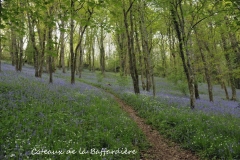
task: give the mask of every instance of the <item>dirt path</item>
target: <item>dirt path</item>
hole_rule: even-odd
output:
[[[143,132],[146,136],[151,146],[145,153],[141,153],[141,160],[198,160],[199,158],[189,151],[184,150],[182,149],[177,145],[172,142],[169,142],[159,134],[159,132],[151,127],[151,126],[146,124],[144,120],[145,119],[140,118],[135,111],[131,107],[115,96],[114,96],[116,101],[119,103],[123,110],[127,112],[130,116],[137,124],[138,126]]]

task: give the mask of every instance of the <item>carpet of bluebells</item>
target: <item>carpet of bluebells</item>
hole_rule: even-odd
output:
[[[141,117],[145,118],[147,122],[159,130],[160,133],[172,140],[179,143],[182,147],[193,151],[204,159],[240,159],[240,105],[239,103],[240,93],[237,89],[237,95],[238,101],[226,101],[224,93],[220,86],[215,85],[213,90],[214,98],[214,102],[209,102],[207,94],[207,88],[206,84],[199,84],[200,99],[196,101],[196,106],[194,110],[190,110],[187,88],[185,84],[178,83],[176,84],[166,79],[160,78],[156,78],[156,96],[154,99],[151,92],[141,91],[141,95],[135,95],[133,92],[132,82],[130,77],[120,77],[118,73],[107,73],[103,76],[98,72],[90,72],[86,70],[82,73],[82,77],[80,80],[76,75],[76,85],[70,85],[70,71],[64,74],[58,69],[54,74],[53,84],[48,84],[48,75],[44,73],[43,78],[35,78],[33,67],[29,66],[24,67],[22,73],[16,72],[12,66],[4,63],[2,67],[3,72],[0,73],[0,92],[1,116],[1,130],[2,128],[1,139],[0,158],[14,157],[36,159],[42,158],[43,155],[32,155],[32,149],[46,148],[47,149],[57,150],[63,148],[66,153],[68,148],[72,149],[108,148],[112,149],[123,148],[134,149],[138,151],[146,146],[145,138],[133,122],[120,110],[116,103],[111,99],[111,93],[116,95],[134,108]],[[139,154],[135,155],[109,155],[101,159],[139,159]],[[64,154],[60,157],[66,159],[79,158],[79,154]],[[59,158],[59,155],[48,155],[47,158]],[[81,154],[81,158],[89,158],[88,154]],[[91,155],[91,158],[99,159],[99,155]],[[92,86],[105,89],[105,92]]]
[[[240,118],[240,90],[237,88],[237,95],[238,101],[231,101],[225,100],[225,93],[223,89],[218,85],[213,86],[214,102],[210,102],[208,98],[207,88],[207,84],[199,84],[200,99],[196,99],[195,110],[202,111],[206,113],[211,113],[225,115],[231,115]],[[156,78],[156,99],[161,102],[169,106],[180,107],[178,108],[185,107],[189,107],[189,96],[185,94],[187,89],[187,85],[183,86],[176,85],[172,82],[170,82],[163,78]],[[84,72],[83,79],[90,83],[97,84],[105,88],[113,90],[116,93],[124,93],[133,94],[133,87],[132,82],[130,77],[123,78],[116,74],[112,73],[107,73],[105,77],[101,76],[99,73],[95,74],[88,72]],[[141,95],[152,96],[152,92],[143,91],[141,87]],[[229,87],[228,92],[231,96],[231,91]]]
[[[0,159],[139,159],[140,151],[146,147],[147,143],[144,136],[137,126],[120,108],[116,102],[112,99],[110,95],[96,88],[81,82],[77,82],[72,86],[68,80],[61,78],[56,74],[54,74],[54,84],[48,84],[48,74],[43,74],[42,78],[34,78],[34,68],[30,66],[24,66],[22,72],[16,72],[10,64],[4,63],[2,66],[2,72],[0,72]]]
[[[140,95],[136,95],[133,93],[133,89],[130,77],[121,77],[117,74],[113,73],[106,73],[104,77],[99,73],[93,73],[85,71],[83,77],[80,81],[100,87],[116,95],[133,107],[138,112],[140,116],[146,119],[148,123],[152,125],[168,138],[182,145],[182,147],[193,151],[204,159],[240,159],[240,106],[239,101],[230,101],[224,100],[225,98],[224,92],[219,86],[215,85],[213,90],[214,96],[214,102],[209,102],[207,94],[207,88],[206,84],[199,84],[200,99],[196,101],[196,106],[194,110],[191,110],[189,106],[189,100],[187,90],[187,85],[179,83],[175,84],[174,83],[162,78],[156,78],[156,86],[157,90],[155,99],[150,92],[142,91]],[[237,98],[240,99],[240,90],[237,90]]]

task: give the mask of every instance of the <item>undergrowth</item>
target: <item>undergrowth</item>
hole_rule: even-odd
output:
[[[137,126],[126,114],[122,112],[117,103],[107,96],[103,94],[100,96],[85,92],[85,93],[78,92],[78,89],[71,89],[67,87],[39,82],[32,78],[19,75],[14,78],[14,73],[10,74],[6,73],[0,77],[0,122],[0,126],[1,130],[0,135],[0,159],[90,159],[139,159],[141,150],[146,147],[146,141],[144,136]],[[106,154],[106,152],[100,152],[106,148],[108,151],[119,151],[124,154]],[[135,150],[135,153],[125,154],[123,152],[127,149],[129,151]],[[55,152],[54,154],[49,152]]]
[[[136,111],[138,111],[139,115],[147,120],[147,122],[159,130],[159,132],[176,142],[180,143],[182,147],[193,151],[200,155],[202,158],[213,159],[240,159],[240,123],[239,119],[231,116],[224,116],[212,114],[207,115],[203,113],[195,112],[193,110],[184,108],[177,108],[166,105],[151,98],[145,96],[130,94],[121,94],[121,98],[130,105],[133,106]]]

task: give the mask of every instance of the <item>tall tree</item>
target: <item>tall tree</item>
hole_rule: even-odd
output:
[[[105,64],[106,66],[105,61],[105,53],[104,40],[106,36],[104,32],[104,29],[103,22],[100,22],[100,27],[99,31],[100,29],[99,37],[97,37],[99,49],[100,51],[100,69],[103,76],[105,73]]]
[[[136,58],[134,46],[134,33],[133,16],[133,6],[135,1],[131,0],[129,0],[129,2],[130,3],[126,4],[125,0],[122,0],[122,5],[124,21],[126,34],[127,36],[127,40],[128,52],[130,69],[130,73],[132,78],[134,89],[135,94],[139,94],[140,93],[139,84],[139,80],[137,68],[136,63]]]
[[[208,51],[210,52],[209,50],[204,41],[204,39],[200,38],[200,36],[196,28],[195,30],[196,40],[197,40],[199,48],[199,51],[201,55],[202,63],[203,61],[204,71],[208,87],[209,100],[212,101],[213,101],[213,90],[211,77],[209,69],[209,64],[206,58],[204,51],[204,44],[206,48],[207,47]]]
[[[53,18],[54,12],[54,4],[52,3],[50,3],[47,10],[47,16],[48,22],[47,20],[48,36],[47,42],[48,50],[48,65],[49,69],[48,67],[49,73],[49,83],[53,83],[53,61],[54,63],[53,56],[54,56],[53,49],[53,28],[55,24],[54,21],[54,16]]]
[[[172,0],[171,2],[171,6],[170,11],[171,9],[172,20],[174,24],[175,29],[179,43],[179,49],[180,57],[181,57],[185,73],[187,78],[189,91],[190,93],[190,107],[193,109],[195,107],[195,103],[194,82],[194,75],[192,66],[191,57],[188,46],[189,44],[188,40],[190,32],[191,31],[186,31],[185,17],[184,16],[182,2],[181,0]]]
[[[75,4],[74,0],[71,0],[70,3],[71,7],[70,8],[70,38],[69,36],[70,40],[70,57],[71,73],[71,84],[74,84],[75,82],[75,69],[76,69],[75,65],[76,57],[74,51],[73,44],[74,46],[73,42],[74,28],[74,8]]]

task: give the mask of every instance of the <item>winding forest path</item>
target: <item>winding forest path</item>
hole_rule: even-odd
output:
[[[145,120],[137,115],[137,113],[132,107],[128,105],[122,100],[112,93],[100,87],[94,86],[96,85],[88,84],[90,85],[95,87],[101,89],[113,97],[115,100],[120,106],[135,122],[145,135],[151,147],[148,150],[141,153],[141,160],[198,160],[201,158],[198,158],[195,154],[190,151],[184,150],[177,144],[168,140],[162,136],[161,136],[159,132],[150,125],[146,124]],[[81,82],[89,84],[88,83],[83,81]]]
[[[199,158],[195,155],[192,152],[181,149],[178,145],[168,140],[159,134],[159,132],[151,126],[147,124],[146,123],[144,119],[138,116],[136,111],[130,106],[128,105],[122,100],[112,93],[102,88],[96,86],[83,81],[80,81],[90,86],[88,87],[96,88],[102,90],[106,93],[107,93],[115,99],[115,100],[120,106],[135,122],[145,135],[151,147],[147,150],[141,153],[141,160],[198,160]]]
[[[136,112],[132,108],[132,107],[123,102],[123,101],[115,96],[114,97],[116,101],[117,101],[124,111],[128,113],[132,119],[136,122],[138,126],[143,132],[146,136],[151,146],[146,152],[142,152],[141,155],[141,159],[144,160],[198,160],[199,158],[191,152],[182,149],[176,144],[167,140],[161,136],[157,130],[153,129],[150,125],[146,124],[144,119],[139,117]]]
[[[102,90],[103,92],[107,93],[120,105],[121,109],[127,113],[142,131],[145,135],[151,147],[147,150],[141,153],[141,160],[198,160],[199,158],[190,151],[184,150],[178,145],[168,140],[162,136],[161,136],[159,132],[150,125],[146,124],[145,120],[137,115],[137,113],[132,107],[128,105],[114,94],[109,91],[95,85],[82,80],[79,82],[89,85],[90,88]]]

